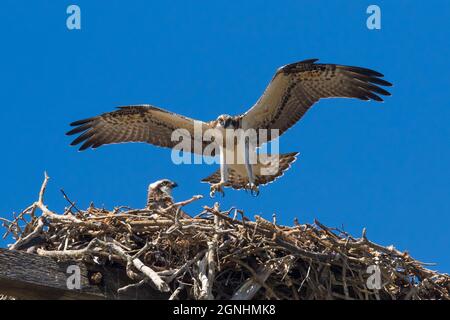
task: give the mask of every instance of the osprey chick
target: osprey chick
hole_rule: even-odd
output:
[[[158,212],[158,210],[165,209],[171,206],[174,202],[172,195],[172,189],[178,186],[176,183],[171,181],[167,179],[163,179],[152,183],[148,186],[147,203],[146,208]],[[191,218],[190,216],[181,210],[180,211],[180,218]],[[174,208],[170,215],[175,216],[177,208]]]

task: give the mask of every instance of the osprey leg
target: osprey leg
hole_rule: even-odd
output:
[[[257,185],[255,183],[255,178],[254,176],[252,163],[250,163],[250,142],[248,137],[246,137],[244,145],[244,158],[245,166],[249,183],[248,184],[248,189],[250,189],[252,194],[258,195],[259,193],[259,189]]]
[[[223,147],[222,146],[218,149],[220,149],[220,172],[221,178],[219,183],[213,184],[211,185],[210,190],[210,197],[214,197],[216,192],[220,192],[224,197],[223,185],[224,186],[228,179],[228,166],[226,162],[225,152]]]

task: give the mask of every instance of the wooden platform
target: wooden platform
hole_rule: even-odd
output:
[[[130,284],[130,280],[122,269],[92,266],[77,262],[58,262],[50,258],[19,251],[12,251],[0,248],[0,293],[21,299],[81,299],[85,300],[108,299],[137,299],[141,300],[156,299],[167,299],[168,297],[145,284],[139,288],[132,288],[123,293],[118,294],[117,289]],[[74,275],[69,266],[78,266],[80,271],[80,289],[68,289],[68,278]],[[69,284],[72,283],[69,278]]]

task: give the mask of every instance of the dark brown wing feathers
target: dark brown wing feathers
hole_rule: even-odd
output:
[[[80,134],[70,145],[77,145],[81,143],[80,151],[89,148],[96,148],[102,145],[106,144],[126,142],[145,142],[159,146],[172,148],[177,145],[180,141],[171,141],[172,132],[177,129],[186,129],[190,134],[190,139],[194,137],[193,131],[194,125],[194,120],[159,108],[147,105],[139,105],[135,106],[120,107],[115,111],[107,113],[94,117],[73,122],[71,126],[76,127],[66,134],[71,135]]]
[[[332,64],[316,64],[317,59],[310,59],[284,66],[278,69],[272,80],[259,100],[249,111],[242,115],[242,119],[246,126],[255,129],[278,129],[281,134],[295,124],[307,111],[313,104],[322,98],[340,97],[367,100],[384,101],[380,96],[390,96],[389,92],[380,87],[392,85],[382,78],[384,74],[365,68]],[[71,126],[75,127],[67,135],[81,134],[70,144],[74,145],[81,144],[80,151],[91,147],[96,148],[105,144],[125,142],[145,142],[164,147],[173,147],[179,143],[170,140],[173,131],[180,128],[188,130],[193,138],[193,128],[194,120],[150,105],[136,105],[138,106],[121,107],[117,110],[94,117],[73,122]],[[207,129],[211,123],[203,123]],[[209,143],[202,143],[204,147]]]
[[[296,123],[314,103],[323,98],[341,97],[346,98],[354,98],[366,100],[384,101],[380,96],[387,96],[391,94],[379,86],[391,86],[392,84],[382,78],[383,74],[373,70],[365,68],[332,64],[316,64],[317,59],[310,59],[284,66],[278,69],[262,96],[253,107],[242,116],[243,120],[249,127],[257,129],[279,129],[280,135]]]
[[[387,96],[392,95],[387,91],[373,84],[385,86],[392,86],[392,84],[385,80],[381,79],[384,75],[376,71],[365,68],[332,64],[314,64],[319,59],[311,59],[300,62],[287,65],[279,69],[276,75],[283,73],[287,75],[294,74],[300,74],[305,73],[304,77],[300,76],[299,79],[304,82],[311,80],[316,82],[323,81],[329,81],[336,76],[336,71],[343,73],[346,77],[341,83],[342,96],[338,95],[340,91],[337,91],[335,97],[364,98],[371,98],[368,96],[348,96],[344,94],[348,93],[362,91],[367,91],[371,93],[375,92]],[[328,97],[324,91],[323,95],[317,98],[333,97],[330,94]],[[384,101],[379,97],[377,98],[381,101]],[[321,93],[318,89],[316,93]]]

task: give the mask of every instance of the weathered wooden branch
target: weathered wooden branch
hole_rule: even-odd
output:
[[[264,283],[273,271],[272,268],[264,267],[258,272],[256,281],[252,276],[246,281],[245,281],[240,288],[236,291],[231,300],[251,300],[260,289],[262,285],[260,283]]]

